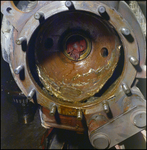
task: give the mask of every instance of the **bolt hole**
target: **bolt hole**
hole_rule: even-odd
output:
[[[48,49],[52,48],[53,44],[53,39],[51,38],[47,38],[45,41],[44,46],[47,50]]]
[[[5,10],[9,13],[11,13],[9,12],[13,9],[9,7]]]
[[[103,48],[102,47],[101,52],[102,57],[107,57],[108,55],[108,49],[107,48]]]

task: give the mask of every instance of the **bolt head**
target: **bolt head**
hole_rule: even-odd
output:
[[[105,103],[103,106],[104,107],[104,111],[107,113],[109,113],[109,108],[108,104]]]
[[[124,91],[126,95],[128,95],[132,92],[131,91],[127,84],[125,83],[122,84],[123,91]]]
[[[77,118],[78,120],[82,120],[82,111],[80,110],[78,110],[77,114]]]
[[[56,105],[54,104],[51,109],[49,114],[51,115],[49,116],[54,116],[56,112]]]
[[[21,45],[21,40],[17,39],[16,42],[17,45]]]
[[[71,7],[72,6],[72,2],[70,1],[66,1],[65,3],[66,7]]]
[[[106,10],[104,6],[100,6],[98,9],[98,12],[101,13],[101,14],[106,12]]]
[[[134,57],[130,57],[130,62],[134,65],[138,65],[139,61]]]
[[[19,72],[16,68],[14,71],[15,74],[19,74]]]
[[[122,28],[121,31],[123,34],[127,36],[130,35],[130,30],[126,28]]]
[[[37,20],[41,19],[40,18],[40,14],[39,13],[35,13],[34,18]]]

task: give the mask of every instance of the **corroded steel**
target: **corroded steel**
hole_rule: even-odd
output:
[[[119,58],[119,54],[120,50],[119,48],[121,44],[118,38],[115,34],[115,31],[106,24],[101,18],[97,18],[92,15],[87,14],[83,12],[76,11],[72,13],[68,12],[56,15],[53,19],[48,19],[46,24],[44,24],[41,30],[38,34],[35,46],[36,60],[37,67],[39,76],[43,84],[47,90],[57,97],[65,101],[69,101],[75,103],[82,100],[94,95],[97,92],[103,87],[107,80],[111,77],[116,66]],[[59,37],[65,38],[63,34],[68,28],[73,29],[79,28],[78,27],[82,28],[82,32],[89,34],[92,45],[91,50],[88,56],[80,61],[73,61],[64,55],[57,42]],[[53,48],[47,50],[44,46],[44,41],[48,37],[53,38],[54,44]],[[104,47],[108,49],[108,56],[104,58],[101,54],[101,51]],[[55,23],[63,25],[58,27],[54,28]],[[67,43],[67,54],[69,50],[69,43]],[[91,29],[88,33],[87,30],[89,28]],[[50,25],[50,28],[47,28],[48,24]],[[71,26],[71,19],[73,23]],[[64,20],[63,16],[66,16]],[[41,39],[42,36],[45,39]],[[73,32],[72,30],[68,32]],[[60,36],[55,37],[56,35]]]

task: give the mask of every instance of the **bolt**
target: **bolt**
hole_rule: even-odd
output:
[[[80,110],[78,110],[77,114],[77,118],[78,120],[82,120],[82,111]]]
[[[44,16],[44,14],[40,12],[36,12],[38,13],[35,13],[34,17],[37,21],[38,20],[42,17]]]
[[[134,57],[132,55],[129,59],[132,64],[134,65],[138,65],[139,61]]]
[[[106,12],[106,8],[104,6],[100,6],[98,9],[98,11],[101,15],[102,14]]]
[[[105,101],[104,100],[103,105],[104,111],[107,113],[109,113],[109,106],[107,102]]]
[[[122,34],[126,35],[126,36],[130,35],[130,30],[126,28],[122,28],[121,30]]]
[[[32,89],[29,94],[28,93],[27,99],[30,100],[32,99],[36,91],[34,90],[36,89]]]
[[[17,39],[16,42],[17,45],[21,45],[24,40],[25,42],[26,38],[25,37],[21,37]]]
[[[21,65],[17,67],[14,71],[15,74],[19,74],[22,69],[24,69],[24,67],[25,66]]]
[[[66,1],[65,4],[66,7],[71,8],[73,5],[74,4],[70,1]]]
[[[131,93],[130,89],[126,83],[123,83],[122,86],[123,90],[127,96],[128,95]]]
[[[50,110],[50,116],[54,116],[56,111],[56,107],[57,108],[55,104],[54,103]]]

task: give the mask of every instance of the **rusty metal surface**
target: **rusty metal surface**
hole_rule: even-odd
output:
[[[67,12],[55,16],[50,20],[49,18],[47,21],[41,28],[38,34],[35,46],[35,50],[36,62],[38,73],[41,80],[46,89],[48,90],[57,97],[65,101],[76,103],[93,95],[101,89],[106,82],[112,75],[118,61],[119,57],[120,46],[121,44],[116,36],[114,31],[104,22],[100,18],[96,18],[93,16],[84,12],[79,12],[77,11],[73,13]],[[73,61],[69,60],[69,58],[64,55],[60,49],[59,43],[60,37],[65,38],[61,35],[68,29],[74,35],[73,29],[77,29],[82,30],[85,34],[89,34],[92,44],[91,52],[86,58],[80,61]],[[50,49],[46,49],[44,46],[44,42],[47,37],[52,38],[55,45]],[[108,56],[103,58],[101,50],[105,47],[108,51]],[[60,24],[63,26],[57,26],[54,28],[55,24]],[[63,15],[67,19],[65,20],[63,19]],[[50,28],[47,28],[48,24],[50,25]],[[90,31],[86,32],[90,27]],[[71,20],[73,21],[71,26]],[[28,49],[30,51],[29,46]]]
[[[82,132],[84,131],[84,127],[82,121],[78,120],[77,118],[72,116],[68,116],[57,114],[54,115],[56,116],[50,116],[49,114],[49,110],[43,107],[42,107],[40,111],[40,114],[42,126],[44,126],[46,128],[54,127],[57,128],[66,129],[75,131]]]

